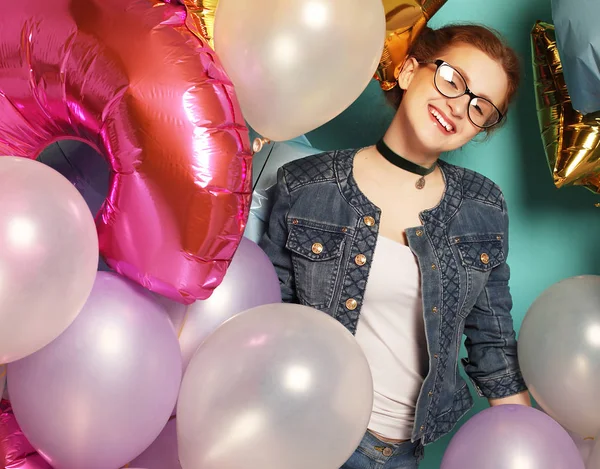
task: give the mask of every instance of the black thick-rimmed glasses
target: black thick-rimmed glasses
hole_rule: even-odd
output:
[[[488,129],[498,124],[504,117],[500,111],[492,102],[485,98],[476,95],[468,88],[466,80],[460,72],[443,60],[439,59],[434,61],[419,61],[418,64],[435,64],[437,67],[434,77],[434,84],[439,93],[448,98],[459,98],[467,94],[470,98],[467,114],[473,125],[482,129]]]

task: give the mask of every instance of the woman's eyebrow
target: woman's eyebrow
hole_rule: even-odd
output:
[[[454,67],[463,76],[467,83],[467,86],[471,89],[470,85],[471,81],[467,74],[464,70],[457,66],[453,65],[450,66]],[[472,89],[471,91],[478,96],[486,99],[491,102],[493,102],[490,97],[485,94],[483,94],[475,93]]]

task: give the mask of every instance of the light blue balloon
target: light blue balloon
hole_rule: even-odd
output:
[[[552,15],[555,27],[558,47],[567,86],[574,108],[584,114],[600,111],[600,30],[598,23],[600,16],[600,2],[596,0],[552,0]]]
[[[253,156],[253,184],[254,188],[250,213],[244,236],[257,243],[265,232],[272,204],[272,193],[277,181],[277,170],[286,163],[314,154],[320,153],[321,150],[311,147],[307,138],[303,136],[286,142],[278,142],[265,145],[262,150]]]

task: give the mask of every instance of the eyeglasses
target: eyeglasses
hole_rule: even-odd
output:
[[[487,129],[494,126],[500,122],[504,116],[496,106],[489,100],[476,95],[468,88],[465,78],[454,68],[443,60],[439,59],[434,61],[423,61],[418,63],[423,64],[435,64],[437,67],[434,77],[434,84],[439,93],[448,98],[459,98],[467,94],[470,98],[467,114],[469,119],[475,126],[483,129]]]

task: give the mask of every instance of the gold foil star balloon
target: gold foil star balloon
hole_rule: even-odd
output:
[[[383,0],[386,18],[387,37],[376,77],[380,82],[381,88],[386,91],[394,88],[397,84],[398,71],[404,62],[411,44],[426,25],[430,18],[445,4],[447,0]]]
[[[210,46],[214,49],[214,27],[215,13],[219,0],[178,0],[186,6],[188,14],[188,26],[195,34],[200,36],[208,42]],[[190,20],[194,27],[189,24]]]
[[[583,186],[596,193],[600,193],[600,113],[583,115],[573,109],[563,74],[563,69],[557,47],[554,26],[550,24],[538,21],[531,32],[534,77],[538,118],[541,134],[547,158],[556,186],[577,185]]]

